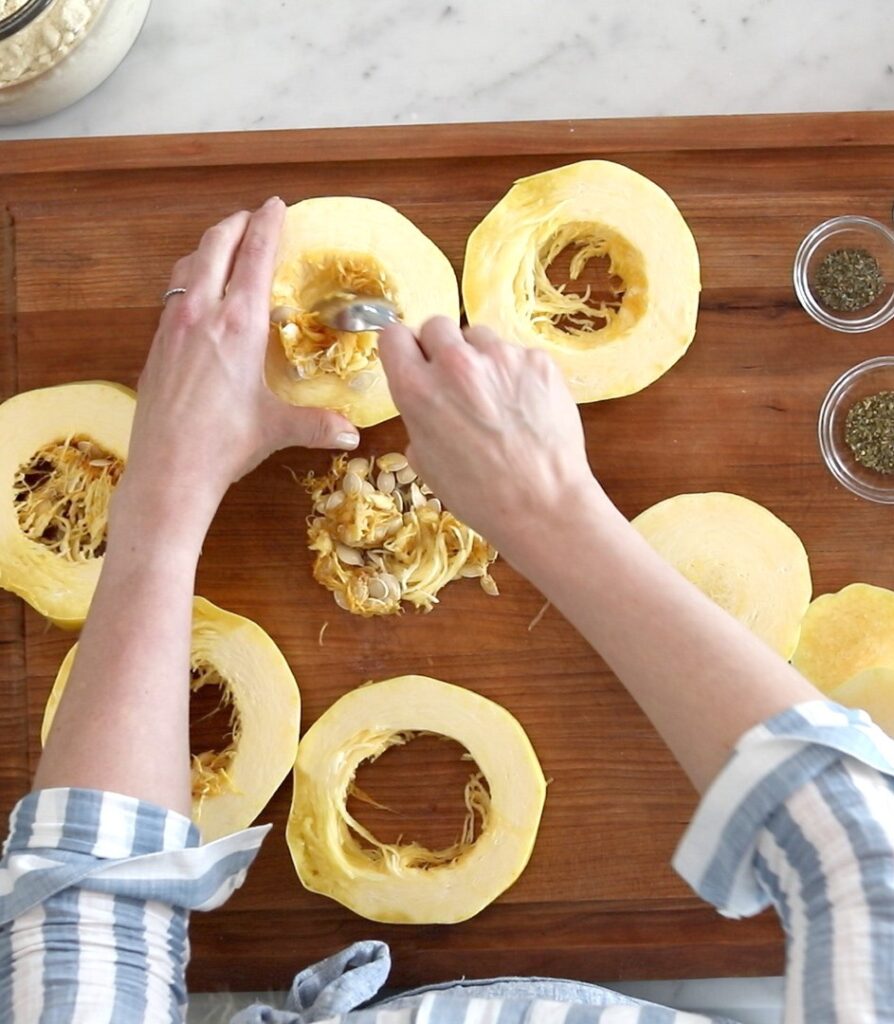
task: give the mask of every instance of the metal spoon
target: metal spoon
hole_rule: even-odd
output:
[[[369,331],[380,331],[390,324],[401,322],[394,303],[380,297],[345,295],[341,294],[327,297],[313,306],[311,311],[317,314],[324,325],[335,330],[352,333],[359,333]]]

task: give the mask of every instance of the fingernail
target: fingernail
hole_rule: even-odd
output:
[[[267,199],[264,205],[269,206],[273,205],[282,201],[280,197],[275,195]]]
[[[359,444],[359,435],[351,432],[344,432],[337,435],[336,439],[335,446],[339,448],[351,450],[355,449]]]

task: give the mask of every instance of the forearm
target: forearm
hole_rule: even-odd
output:
[[[61,701],[35,779],[35,788],[70,786],[114,791],[190,814],[188,717],[191,611],[196,565],[207,512],[200,519],[202,526],[192,524],[168,502],[122,483],[122,493],[114,500],[104,567],[79,644],[73,669]]]
[[[514,538],[502,548],[504,555],[546,595],[602,656],[653,723],[696,787],[703,792],[724,764],[737,740],[747,729],[794,704],[820,697],[815,688],[738,622],[712,602],[655,553],[594,485],[550,519],[548,530]]]

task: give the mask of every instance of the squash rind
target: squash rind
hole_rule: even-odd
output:
[[[634,394],[659,378],[685,353],[695,334],[700,286],[699,257],[692,233],[671,197],[655,183],[627,167],[612,162],[594,160],[558,167],[517,181],[471,233],[467,243],[462,284],[463,303],[470,323],[487,325],[502,336],[523,346],[545,348],[563,371],[576,402],[583,403]],[[537,255],[557,231],[575,222],[594,225],[629,248],[629,257],[641,264],[628,288],[618,321],[581,340],[562,339],[560,331],[540,333],[531,320]],[[635,314],[625,315],[624,307],[635,308]]]
[[[293,268],[301,262],[302,254],[321,252],[328,254],[365,255],[381,266],[396,289],[395,300],[408,327],[415,330],[433,315],[443,315],[459,321],[459,291],[455,273],[447,257],[412,221],[387,204],[369,198],[344,196],[311,198],[288,207],[278,247],[270,307],[293,304]],[[277,331],[272,328],[266,355],[265,377],[272,392],[293,405],[323,407],[339,411],[360,428],[370,426],[398,415],[380,361],[375,361],[365,372],[372,374],[373,384],[360,392],[330,373],[305,380],[293,380]]]
[[[705,593],[787,660],[797,647],[801,623],[810,602],[812,587],[808,555],[797,533],[765,507],[739,495],[723,492],[682,494],[656,503],[631,522],[657,552]]]
[[[853,583],[836,592],[822,595],[812,602],[804,617],[800,641],[792,660],[793,665],[825,694],[865,670],[879,668],[894,669],[894,591],[864,583]]]
[[[309,728],[300,745],[295,765],[293,801],[287,828],[287,839],[297,873],[304,887],[332,898],[369,920],[392,923],[455,923],[473,917],[510,886],[524,870],[533,849],[547,788],[535,751],[518,721],[501,706],[467,689],[424,676],[403,676],[359,687],[340,698]],[[359,763],[383,750],[389,736],[406,731],[428,731],[449,737],[466,747],[490,786],[490,809],[479,838],[452,864],[427,869],[406,867],[396,874],[367,856],[350,833],[339,812]]]
[[[201,831],[205,843],[249,826],[260,814],[294,765],[300,730],[300,694],[296,680],[282,652],[266,632],[253,621],[219,607],[198,595],[193,602],[191,658],[210,662],[229,683],[240,718],[241,734],[227,772],[232,789],[193,804],[192,818]],[[45,743],[78,650],[75,643],[62,662],[44,711],[40,742]]]

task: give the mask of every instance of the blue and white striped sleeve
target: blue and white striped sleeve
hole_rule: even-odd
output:
[[[197,828],[184,816],[118,793],[62,788],[32,792],[14,808],[0,866],[0,1019],[6,1024],[40,1021],[44,1024],[70,1024],[130,1021],[169,1023],[183,1021],[186,1003],[185,970],[189,954],[187,931],[189,910],[217,908],[241,883],[269,827],[246,830],[202,846]]]
[[[787,941],[785,1024],[851,1024],[894,1020],[894,777],[894,742],[861,711],[848,710],[830,702],[816,701],[794,707],[744,734],[730,760],[706,794],[674,857],[674,866],[699,894],[729,917],[749,916],[773,904],[782,919]]]

